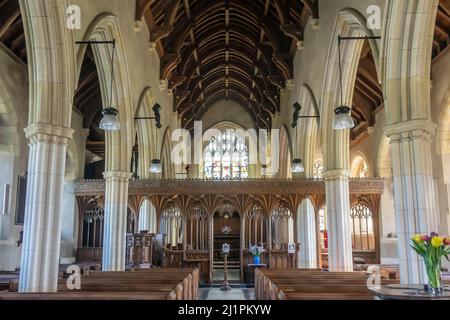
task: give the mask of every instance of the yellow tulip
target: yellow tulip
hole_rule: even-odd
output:
[[[423,242],[422,239],[421,235],[416,235],[411,239],[418,243],[422,243]]]
[[[442,246],[443,246],[444,242],[444,241],[442,237],[434,237],[431,241],[431,243],[434,248],[438,248]]]

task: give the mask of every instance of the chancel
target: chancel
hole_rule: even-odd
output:
[[[0,300],[317,300],[448,299],[450,229],[450,0],[0,0],[0,272]],[[215,310],[187,305],[179,309],[180,315],[214,316]]]

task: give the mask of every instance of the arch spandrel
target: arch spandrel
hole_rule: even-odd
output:
[[[115,87],[111,89],[111,71],[112,49],[112,45],[94,45],[92,48],[97,67],[103,103],[106,107],[109,103],[112,89],[113,91],[113,99],[112,103],[115,108],[119,110],[119,120],[122,125],[120,133],[116,132],[106,132],[106,148],[105,171],[117,171],[128,172],[130,167],[131,155],[132,148],[134,145],[134,123],[133,119],[135,108],[133,102],[128,64],[126,57],[123,36],[117,17],[108,13],[104,13],[97,16],[88,28],[83,38],[83,41],[109,41],[116,40],[116,55],[114,69],[116,70],[114,78]],[[81,71],[82,60],[86,49],[86,45],[80,45],[78,51],[77,58],[79,63],[78,67]]]
[[[67,2],[55,0],[41,1],[35,1],[19,0],[22,16],[27,47],[34,50],[27,50],[30,88],[29,124],[39,123],[64,128],[71,128],[72,104],[77,80],[75,48],[74,44],[75,40],[73,32],[67,28],[61,26],[66,19]],[[51,37],[41,35],[53,35]]]
[[[334,117],[334,109],[341,104],[352,106],[356,76],[364,40],[342,41],[341,46],[341,61],[339,61],[338,44],[338,36],[345,37],[361,37],[366,36],[373,37],[375,33],[367,28],[366,20],[362,14],[353,9],[345,9],[340,12],[336,21],[330,42],[330,46],[327,61],[323,91],[321,111],[322,138],[323,150],[326,170],[332,170],[337,169],[344,170],[348,170],[350,165],[349,154],[349,144],[350,138],[348,130],[334,130],[332,125]],[[371,45],[374,55],[375,61],[379,60],[376,54],[378,51],[376,42],[372,41]],[[340,82],[339,63],[342,67],[342,90],[339,86]],[[341,89],[342,91],[342,103],[341,100]]]

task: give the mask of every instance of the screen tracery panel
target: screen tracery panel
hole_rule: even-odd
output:
[[[272,236],[272,248],[277,250],[281,249],[282,245],[290,243],[294,243],[294,218],[292,213],[288,207],[284,204],[280,204],[280,206],[276,207],[272,212],[271,216],[271,220],[272,228],[271,226]]]
[[[190,212],[186,218],[186,249],[189,251],[201,251],[209,249],[209,216],[205,209],[199,204],[195,204]]]
[[[361,204],[357,204],[351,208],[350,214],[351,218],[352,230],[352,242],[353,250],[376,250],[376,246],[375,242],[376,240],[374,227],[373,214],[369,208]]]
[[[163,212],[161,216],[160,227],[160,232],[164,237],[164,246],[177,247],[182,244],[183,238],[183,217],[180,209],[173,205],[169,205]]]
[[[103,233],[104,213],[104,209],[96,204],[86,211],[83,221],[83,229],[82,248],[99,248],[103,247]]]
[[[251,247],[255,245],[267,244],[267,234],[265,226],[265,221],[264,212],[260,205],[255,203],[251,209],[246,213],[245,218],[245,249],[249,249]]]

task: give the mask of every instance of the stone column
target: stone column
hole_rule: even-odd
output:
[[[324,173],[326,188],[327,210],[328,232],[328,241],[329,247],[328,251],[329,267],[330,271],[337,272],[349,272],[353,271],[352,245],[351,232],[350,204],[349,187],[349,179],[350,173],[346,170],[332,170]]]
[[[298,210],[297,227],[298,225],[298,234],[297,238],[300,243],[300,249],[298,262],[298,267],[302,269],[314,269],[318,267],[317,258],[317,247],[316,226],[315,211],[313,205],[309,199],[305,199],[300,206]]]
[[[104,239],[102,266],[103,271],[125,271],[126,244],[128,196],[128,185],[131,174],[127,172],[113,171],[103,173],[106,181],[105,200]]]
[[[153,222],[152,211],[155,211],[152,205],[148,200],[144,200],[144,201],[141,206],[139,214],[139,232],[142,231],[146,231],[153,232]]]
[[[436,208],[432,168],[431,147],[431,137],[434,133],[435,127],[431,122],[424,120],[414,120],[385,127],[386,134],[391,140],[391,148],[393,168],[394,193],[395,201],[396,221],[398,237],[398,247],[401,281],[404,284],[426,283],[426,273],[423,262],[410,246],[412,236],[437,230]]]
[[[441,218],[442,220],[442,216],[450,217],[450,164],[449,166],[450,160],[450,153],[447,153],[442,156],[443,164],[443,174],[444,178],[443,179],[445,191],[443,192],[446,196],[446,197],[445,210],[444,212],[441,212]],[[441,226],[441,230],[445,229],[445,234],[450,234],[449,224],[449,220],[447,217],[445,226]],[[450,139],[450,137],[447,138]],[[438,192],[438,190],[435,191]]]
[[[19,285],[19,292],[56,292],[57,288],[60,248],[63,192],[67,144],[73,133],[72,129],[44,124],[34,123],[24,130],[29,141],[29,151],[28,174],[23,245],[22,249],[21,266]]]

